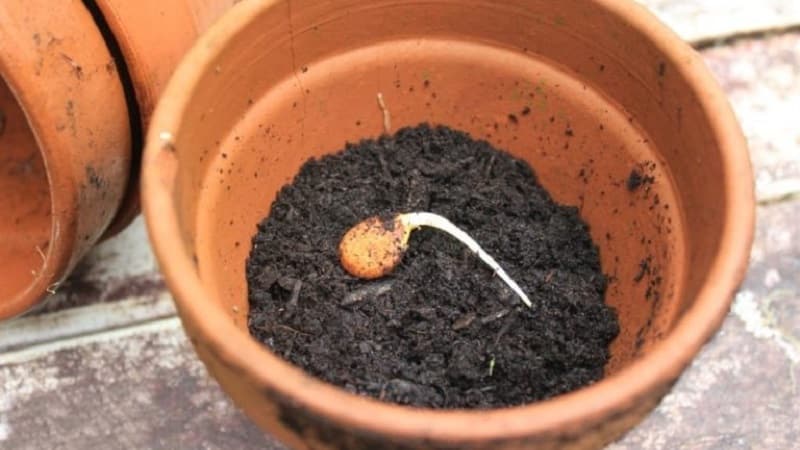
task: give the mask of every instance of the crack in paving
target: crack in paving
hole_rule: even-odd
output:
[[[775,181],[763,186],[757,186],[757,202],[759,206],[765,206],[793,201],[794,200],[800,199],[800,179],[785,179]]]
[[[781,350],[790,363],[789,372],[793,392],[797,394],[797,381],[794,373],[796,368],[800,363],[800,339],[785,330],[779,326],[774,314],[770,309],[771,302],[775,300],[776,295],[781,295],[783,291],[778,291],[764,298],[762,302],[757,302],[754,293],[748,290],[738,292],[731,311],[743,322],[747,331],[757,338],[772,341]]]

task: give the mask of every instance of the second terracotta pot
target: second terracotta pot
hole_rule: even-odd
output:
[[[201,358],[226,392],[258,424],[295,448],[404,449],[597,448],[615,439],[643,418],[658,402],[725,317],[733,293],[746,268],[753,227],[752,177],[744,140],[726,100],[697,54],[636,3],[616,0],[532,0],[334,1],[295,0],[243,2],[208,32],[183,61],[162,98],[149,133],[144,163],[143,197],[151,239],[188,334]],[[245,263],[253,234],[281,186],[290,181],[304,161],[342,148],[346,142],[381,134],[385,119],[375,97],[381,93],[395,128],[427,121],[462,129],[530,162],[543,184],[559,202],[578,207],[601,251],[603,271],[612,279],[605,300],[619,311],[622,332],[613,344],[605,379],[589,387],[541,403],[487,411],[435,411],[390,405],[351,394],[312,377],[272,353],[248,335]]]
[[[200,33],[233,4],[234,0],[137,1],[111,0],[84,1],[4,0],[0,6],[0,194],[0,319],[11,317],[37,306],[48,293],[55,292],[74,266],[97,241],[123,229],[138,213],[138,184],[143,132],[158,97],[179,60]]]
[[[200,34],[227,10],[235,4],[238,0],[94,0],[95,17],[109,33],[108,38],[114,41],[110,43],[124,67],[124,81],[129,90],[129,104],[133,131],[133,164],[124,202],[114,222],[106,232],[106,236],[113,235],[128,225],[139,212],[139,179],[143,129],[146,130],[157,101],[178,63]]]

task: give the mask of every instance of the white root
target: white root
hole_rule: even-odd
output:
[[[436,214],[427,212],[415,212],[400,215],[399,217],[404,226],[406,233],[403,240],[407,240],[410,232],[419,227],[430,227],[445,232],[463,243],[494,271],[494,273],[504,281],[513,292],[517,294],[525,305],[531,308],[532,304],[529,298],[523,291],[519,285],[506,273],[493,257],[483,250],[477,242],[465,232],[460,229],[446,218]]]
[[[45,254],[41,247],[38,245],[36,245],[35,248],[42,261],[43,264],[45,264],[47,259]]]
[[[383,127],[386,134],[390,133],[391,129],[391,115],[388,109],[384,100],[383,94],[379,92],[377,95],[377,100],[383,116]]]
[[[46,290],[47,293],[52,295],[56,294],[58,289],[60,288],[61,282],[59,281],[48,286]]]

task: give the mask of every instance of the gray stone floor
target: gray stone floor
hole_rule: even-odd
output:
[[[643,0],[685,39],[702,43],[704,58],[728,94],[749,140],[760,200],[757,233],[747,277],[722,328],[652,415],[610,449],[793,449],[800,443],[800,228],[800,125],[800,32],[792,32],[800,23],[800,2],[793,0]],[[149,248],[140,219],[120,236],[98,247],[41,311],[0,325],[0,449],[282,449],[238,412],[205,372],[185,339]],[[768,32],[730,41],[729,37],[761,30]]]

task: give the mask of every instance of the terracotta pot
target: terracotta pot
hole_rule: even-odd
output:
[[[0,112],[5,118],[4,132],[0,132],[0,283],[0,319],[21,313],[35,304],[48,289],[52,291],[90,247],[96,243],[115,215],[122,199],[130,170],[130,133],[125,97],[115,63],[91,15],[79,0],[51,1],[3,0],[0,5]]]
[[[129,103],[134,107],[130,113],[134,132],[134,154],[130,180],[123,205],[106,235],[110,236],[125,228],[139,212],[139,176],[142,145],[141,133],[146,129],[157,101],[179,61],[201,33],[205,30],[224,12],[238,0],[137,0],[95,0],[97,17],[110,32],[125,68],[125,79],[133,97]]]
[[[0,84],[0,115],[5,116],[5,132],[0,135],[0,183],[4,193],[0,198],[0,274],[0,319],[14,316],[37,304],[48,291],[53,291],[86,252],[102,237],[110,236],[127,226],[139,211],[138,183],[143,134],[156,100],[181,57],[200,33],[235,0],[129,1],[125,0],[67,1],[33,1],[9,0],[0,5],[0,73],[5,82]]]
[[[335,1],[247,1],[231,11],[203,37],[177,69],[154,116],[144,157],[143,200],[152,242],[188,334],[202,360],[234,401],[259,425],[295,448],[597,448],[617,438],[650,412],[722,321],[747,264],[752,237],[754,208],[752,175],[744,140],[728,104],[698,55],[640,6],[617,0],[533,0]],[[346,142],[381,134],[383,118],[375,97],[382,92],[395,127],[427,121],[463,129],[529,161],[558,201],[578,206],[601,250],[603,269],[612,279],[606,300],[619,311],[621,327],[604,380],[579,391],[531,405],[487,411],[436,411],[396,406],[353,395],[310,376],[267,350],[248,335],[245,263],[251,238],[277,192],[308,158],[340,149]]]

